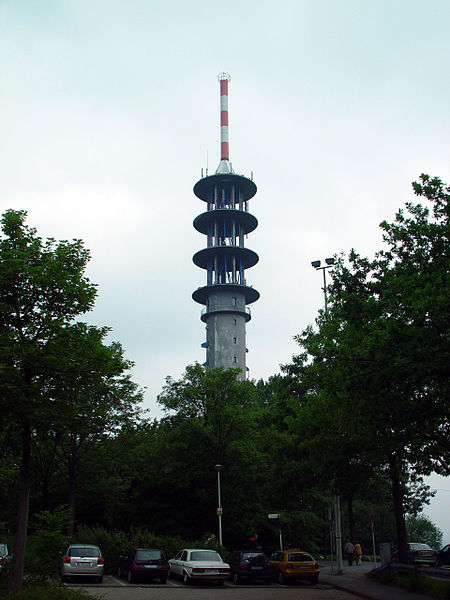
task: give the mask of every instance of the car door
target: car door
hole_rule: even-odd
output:
[[[450,543],[443,548],[439,551],[438,555],[438,559],[439,565],[443,565],[447,566],[450,565]]]
[[[173,575],[179,576],[182,574],[182,570],[180,565],[181,557],[183,553],[182,549],[176,556],[175,559],[171,560],[170,563],[170,569]]]
[[[279,570],[280,564],[283,559],[283,554],[279,552],[273,552],[270,557],[270,567],[273,573],[275,573]]]

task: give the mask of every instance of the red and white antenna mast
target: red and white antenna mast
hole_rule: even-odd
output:
[[[229,128],[228,105],[228,84],[231,79],[230,75],[223,72],[218,75],[218,79],[220,84],[220,136],[221,158],[219,166],[216,171],[216,173],[234,173],[229,158]]]

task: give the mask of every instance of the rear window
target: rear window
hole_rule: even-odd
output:
[[[411,549],[416,550],[431,550],[431,549],[429,545],[424,543],[411,543],[410,545]]]
[[[243,559],[246,560],[256,557],[260,557],[264,558],[265,556],[263,553],[259,552],[244,552],[243,555]]]
[[[135,555],[136,560],[158,560],[163,558],[162,553],[161,551],[157,550],[148,549],[144,549],[142,550],[138,550],[136,553],[136,557]]]
[[[95,547],[71,547],[68,552],[68,556],[75,557],[99,557],[100,553],[99,549]]]
[[[288,561],[295,562],[309,562],[314,561],[313,557],[310,555],[306,553],[290,553],[288,556]]]
[[[217,561],[222,562],[222,560],[220,556],[217,552],[213,551],[195,551],[190,553],[190,560],[193,561]]]

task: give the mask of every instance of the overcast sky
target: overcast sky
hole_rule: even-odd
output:
[[[92,254],[88,273],[100,292],[91,322],[112,327],[111,339],[121,341],[128,358],[135,361],[134,380],[147,388],[145,404],[156,418],[160,413],[155,401],[167,375],[180,378],[186,365],[205,361],[205,333],[199,306],[191,298],[192,291],[206,282],[205,272],[192,264],[192,255],[204,246],[206,238],[194,230],[191,220],[205,208],[191,190],[207,165],[211,174],[219,164],[219,71],[229,72],[230,156],[236,173],[253,175],[259,190],[249,209],[259,220],[259,228],[247,237],[246,245],[260,255],[260,264],[247,271],[247,282],[261,292],[247,327],[248,365],[251,379],[269,378],[298,351],[292,337],[313,322],[323,302],[321,275],[309,263],[352,248],[369,257],[382,246],[379,222],[393,220],[396,210],[413,198],[410,185],[423,171],[449,181],[449,0],[309,0],[251,1],[179,0],[0,0],[0,187],[1,209],[25,209],[40,235],[63,239],[82,238]],[[450,480],[435,480],[440,491],[428,512],[450,539]]]

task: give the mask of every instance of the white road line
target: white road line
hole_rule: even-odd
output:
[[[110,577],[117,583],[123,586],[126,586],[127,584],[121,581],[115,577],[113,576]]]

